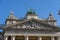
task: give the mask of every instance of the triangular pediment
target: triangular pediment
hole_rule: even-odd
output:
[[[50,25],[45,22],[35,19],[29,19],[31,20],[26,20],[20,22],[20,23],[9,25],[11,26],[5,26],[5,28],[27,28],[30,29],[28,28],[33,29],[31,28],[36,29],[52,29],[57,28],[59,27],[55,27]]]

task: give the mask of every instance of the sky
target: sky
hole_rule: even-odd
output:
[[[0,0],[0,24],[5,24],[6,18],[9,17],[7,16],[11,14],[9,13],[13,10],[14,11],[14,15],[19,18],[22,17],[24,17],[26,13],[29,9],[31,9],[35,10],[37,15],[38,15],[39,18],[44,18],[42,19],[48,18],[50,11],[52,13],[54,17],[57,21],[57,24],[59,27],[60,23],[60,15],[58,15],[58,10],[60,10],[60,0]]]

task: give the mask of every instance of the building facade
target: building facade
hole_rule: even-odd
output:
[[[9,16],[7,18],[5,24],[7,24],[3,27],[2,28],[4,31],[4,40],[60,40],[60,28],[56,25],[56,21],[51,13],[50,13],[48,18],[44,19],[39,18],[35,12],[30,10],[31,11],[27,11],[27,13],[23,19],[20,19],[14,16],[13,12],[11,12]]]

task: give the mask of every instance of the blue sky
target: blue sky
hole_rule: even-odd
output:
[[[18,17],[19,18],[20,17],[24,17],[27,11],[32,8],[33,9],[34,9],[40,18],[47,18],[50,12],[52,12],[52,13],[54,17],[57,21],[57,25],[60,25],[60,16],[57,14],[59,9],[60,9],[60,0],[0,0],[0,24],[4,24],[6,19],[12,10],[14,11],[14,15]]]

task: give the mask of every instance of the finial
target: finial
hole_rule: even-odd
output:
[[[13,15],[14,13],[15,12],[11,11],[10,14]]]
[[[52,12],[50,12],[49,16],[52,16]]]
[[[51,11],[48,18],[50,20],[54,20],[54,18]]]

